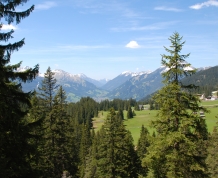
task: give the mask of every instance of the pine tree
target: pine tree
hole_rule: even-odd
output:
[[[137,156],[135,151],[134,148],[133,141],[130,132],[128,132],[123,124],[116,116],[116,114],[113,108],[112,108],[101,130],[100,129],[101,134],[98,146],[97,165],[97,173],[98,177],[109,177],[113,178],[118,177],[137,177]]]
[[[80,164],[79,168],[80,172],[80,177],[84,177],[85,173],[85,170],[87,161],[86,159],[88,155],[91,145],[91,136],[89,128],[90,127],[86,125],[88,124],[83,124],[82,127],[82,134],[80,144],[80,154],[79,152],[80,160]]]
[[[89,147],[89,152],[87,156],[86,157],[86,162],[84,178],[91,178],[98,177],[97,172],[97,151],[99,135],[99,131],[98,134],[95,134],[94,129],[92,129],[92,135],[91,133],[92,140],[92,144],[90,148]]]
[[[118,120],[123,121],[124,120],[124,116],[123,111],[122,109],[119,109],[116,115],[117,115],[118,119]]]
[[[40,92],[40,96],[43,100],[44,98],[44,104],[45,104],[44,106],[46,110],[46,112],[51,111],[52,109],[53,102],[55,91],[57,90],[58,86],[56,83],[57,82],[54,76],[54,73],[52,72],[50,67],[47,68],[49,69],[47,69],[45,74],[44,75],[44,79],[42,81],[40,89],[39,87]]]
[[[162,55],[162,65],[167,67],[167,71],[163,74],[165,86],[155,95],[154,100],[160,107],[157,117],[157,120],[153,122],[153,125],[156,129],[158,134],[154,139],[148,149],[148,153],[143,160],[144,165],[153,170],[154,176],[152,177],[165,177],[172,178],[183,177],[202,178],[208,177],[205,161],[207,154],[205,141],[208,137],[205,119],[201,118],[199,114],[200,110],[206,112],[207,110],[199,105],[200,100],[189,91],[194,87],[193,85],[185,86],[181,83],[181,77],[192,75],[195,71],[187,69],[191,66],[184,60],[190,55],[181,55],[180,53],[185,42],[182,42],[182,38],[176,31],[169,39],[171,43],[170,49],[165,47],[165,50],[171,54],[169,55]]]
[[[43,122],[45,117],[43,111],[42,113],[43,109],[41,107],[41,102],[37,95],[35,91],[34,94],[31,99],[31,106],[32,106],[27,115],[27,124],[28,122],[31,127],[30,128],[30,134],[34,137],[29,139],[29,143],[37,150],[34,154],[31,155],[30,164],[31,162],[31,167],[33,168],[35,177],[40,177],[41,174],[42,176],[43,171],[41,168],[41,161],[42,163],[41,156],[43,156],[39,153],[41,153],[40,148],[41,150],[43,143],[44,145],[43,138],[42,140],[44,131]]]
[[[70,150],[70,140],[68,132],[69,132],[69,123],[70,125],[69,117],[66,112],[66,94],[62,87],[61,85],[58,91],[56,95],[55,95],[51,113],[50,114],[54,119],[50,130],[53,134],[54,138],[54,145],[53,152],[54,150],[53,156],[54,164],[55,176],[53,177],[61,177],[62,173],[65,171],[70,171],[70,165],[69,167],[70,162],[70,158],[71,154],[69,150]]]
[[[130,105],[128,108],[127,115],[127,119],[129,119],[133,118],[133,113]]]
[[[44,172],[44,176],[51,177],[55,175],[55,169],[56,165],[55,160],[55,128],[56,120],[55,116],[52,112],[54,103],[55,90],[57,89],[56,80],[54,77],[54,73],[51,70],[49,66],[48,68],[45,74],[44,73],[44,78],[41,84],[41,87],[39,87],[39,92],[40,90],[39,96],[42,101],[42,105],[43,111],[42,111],[45,117],[43,123],[44,127],[43,140],[44,142],[43,147],[41,150],[42,157],[43,161],[41,166]]]
[[[218,146],[218,133],[217,126],[218,128],[218,123],[217,123],[210,137],[209,141],[208,152],[208,156],[206,161],[207,161],[208,168],[208,172],[209,172],[211,178],[216,178],[218,174],[218,154],[217,150]]]
[[[140,111],[139,104],[137,103],[135,103],[134,110],[136,111]]]
[[[70,170],[68,171],[73,178],[79,176],[79,169],[80,159],[79,154],[81,138],[82,128],[81,130],[81,125],[79,125],[77,120],[74,120],[74,119],[70,117],[69,130],[67,134],[67,135],[69,139],[68,143],[69,145],[69,151],[70,155],[69,160],[70,164],[67,165],[69,166],[67,170]]]
[[[140,137],[137,144],[137,153],[140,159],[140,162],[142,162],[142,160],[145,156],[147,153],[147,148],[150,146],[149,135],[148,129],[142,125],[140,133]],[[147,167],[141,167],[141,163],[140,165],[140,169],[139,173],[140,175],[145,177],[147,175],[148,169]]]
[[[34,150],[28,142],[30,138],[29,132],[30,130],[29,124],[25,122],[24,115],[26,117],[27,109],[31,107],[30,98],[33,92],[23,93],[20,82],[29,82],[33,80],[38,73],[39,66],[38,65],[23,72],[17,72],[17,69],[21,66],[21,62],[17,64],[13,65],[10,64],[10,60],[12,52],[17,51],[24,45],[24,39],[14,43],[7,43],[12,37],[14,30],[5,33],[1,32],[0,35],[0,41],[4,43],[0,45],[0,113],[0,156],[0,177],[24,177],[29,175],[32,173],[29,158],[34,153],[30,150]],[[19,24],[21,20],[29,16],[34,9],[34,5],[25,11],[21,12],[16,12],[15,9],[20,5],[27,2],[23,0],[18,1],[14,0],[6,0],[0,2],[0,19],[1,21],[0,30],[3,26],[3,22],[10,24],[15,23]]]

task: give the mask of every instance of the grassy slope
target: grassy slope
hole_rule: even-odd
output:
[[[155,119],[155,118],[157,111],[155,110],[149,111],[151,110],[145,110],[141,111],[135,111],[136,115],[133,119],[131,119],[127,120],[126,117],[127,113],[128,112],[124,111],[125,122],[126,127],[132,134],[134,140],[134,144],[137,144],[137,141],[140,135],[140,131],[142,124],[149,129],[149,131],[152,135],[153,130],[149,127],[150,121]],[[213,128],[218,120],[215,116],[218,116],[218,100],[214,101],[206,101],[202,102],[202,105],[206,107],[210,110],[210,113],[206,113],[205,116],[209,132],[212,132]],[[102,125],[104,122],[105,117],[106,119],[107,113],[108,112],[99,112],[99,116],[98,118],[94,118],[94,127],[96,127],[96,130],[100,130],[99,129]]]

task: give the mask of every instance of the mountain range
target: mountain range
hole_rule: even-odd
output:
[[[57,80],[57,84],[62,86],[66,92],[67,96],[67,100],[71,102],[75,102],[79,101],[81,97],[85,97],[89,96],[97,101],[100,101],[105,99],[109,99],[109,100],[117,98],[122,99],[127,99],[131,98],[139,100],[151,94],[160,89],[163,86],[162,79],[163,81],[162,74],[166,69],[165,67],[161,67],[153,71],[146,71],[135,73],[127,71],[123,72],[112,80],[97,80],[90,78],[83,74],[71,74],[60,69],[53,70],[54,76]],[[38,88],[39,88],[43,79],[44,74],[40,74],[37,78],[30,83],[26,83],[22,84],[23,91],[27,92],[33,90],[40,92]],[[202,71],[210,70],[211,67],[204,67],[197,69],[203,76]],[[19,68],[18,71],[26,70],[28,67],[23,68]],[[191,78],[188,79],[191,80]]]

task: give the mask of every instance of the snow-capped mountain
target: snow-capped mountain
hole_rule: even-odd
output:
[[[136,73],[136,72],[125,71],[123,72],[119,75],[113,79],[108,82],[102,87],[101,88],[106,90],[108,91],[112,91],[127,81],[133,77],[134,77],[142,75],[151,73],[151,71],[145,71]]]
[[[88,77],[84,74],[81,73],[76,75],[81,78],[82,78],[87,81],[93,84],[98,87],[102,87],[103,85],[107,83],[108,80],[107,79],[97,80],[96,80]]]
[[[114,97],[122,99],[127,99],[132,98],[138,100],[144,97],[145,96],[150,94],[161,88],[163,86],[162,81],[162,72],[165,71],[166,68],[165,67],[161,67],[159,68],[153,72],[150,71],[137,73],[127,80],[122,84],[117,87],[113,90],[107,95],[109,98]]]
[[[84,74],[71,74],[60,69],[52,70],[55,74],[54,76],[57,80],[57,84],[62,85],[67,94],[67,100],[74,102],[78,101],[81,97],[85,97],[89,96],[99,101],[105,99],[112,99],[116,98],[125,99],[133,98],[134,99],[139,100],[152,93],[160,89],[163,85],[162,80],[162,73],[167,71],[166,67],[161,66],[161,67],[152,72],[151,71],[133,72],[127,71],[123,72],[119,75],[113,79],[108,81],[106,79],[102,80],[100,85],[100,81],[88,77]],[[40,74],[36,79],[29,83],[22,84],[23,88],[25,92],[36,90],[41,86],[41,83],[44,78],[44,74]],[[29,68],[25,67],[18,70],[21,72]],[[203,71],[209,68],[208,66],[207,68],[203,68],[197,70]],[[190,68],[186,70],[191,70],[194,68]],[[105,85],[102,83],[105,82]]]

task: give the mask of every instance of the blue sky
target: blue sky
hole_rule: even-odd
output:
[[[11,26],[4,25],[2,30],[6,31],[11,28],[15,28],[14,38],[11,42],[25,38],[25,46],[18,51],[13,53],[11,61],[12,65],[23,60],[22,66],[33,66],[38,63],[40,64],[40,72],[44,73],[49,66],[53,69],[61,69],[73,74],[83,73],[89,77],[96,79],[100,79],[104,78],[111,79],[115,77],[124,71],[128,71],[137,72],[157,69],[161,64],[161,54],[167,54],[163,46],[168,47],[170,44],[168,39],[174,32],[178,31],[186,42],[183,49],[182,54],[192,53],[187,61],[195,67],[213,66],[218,65],[218,0],[155,0],[151,1],[141,0],[56,0],[52,1],[36,0],[30,0],[23,6],[19,6],[16,10],[24,10],[31,5],[35,4],[35,10],[29,17],[24,19],[20,24],[11,24]]]

